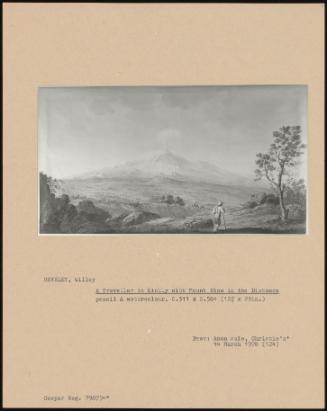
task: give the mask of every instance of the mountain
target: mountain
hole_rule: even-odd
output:
[[[115,178],[146,179],[150,178],[155,179],[170,179],[182,181],[214,183],[223,185],[242,186],[254,186],[254,182],[249,178],[244,177],[222,169],[215,165],[204,161],[191,161],[168,150],[166,151],[147,159],[139,161],[127,162],[121,165],[111,167],[107,167],[96,171],[85,173],[77,178],[82,179],[101,178],[106,179]]]

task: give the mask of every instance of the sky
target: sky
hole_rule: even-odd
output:
[[[307,86],[286,86],[198,86],[174,87],[39,87],[38,100],[39,113],[38,124],[39,158],[39,170],[56,178],[73,177],[83,173],[149,157],[167,149],[190,160],[200,160],[207,161],[229,171],[246,176],[253,176],[256,153],[267,151],[272,140],[272,132],[285,125],[300,125],[302,129],[302,137],[305,144],[307,139]],[[301,167],[303,174],[305,161]]]

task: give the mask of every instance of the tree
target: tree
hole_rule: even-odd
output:
[[[290,173],[291,169],[297,165],[297,158],[301,156],[303,153],[302,149],[307,146],[301,142],[301,126],[283,126],[277,131],[273,131],[273,141],[267,153],[258,153],[256,163],[258,167],[255,171],[256,175],[256,180],[266,178],[278,196],[281,213],[281,220],[283,221],[287,220],[287,212],[284,201],[284,195],[286,191],[291,183]]]

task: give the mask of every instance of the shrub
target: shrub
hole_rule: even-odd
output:
[[[284,199],[286,204],[296,204],[300,205],[305,208],[306,204],[306,187],[303,179],[299,179],[301,180],[296,180],[292,182],[292,184],[288,187],[286,191],[285,190]]]
[[[176,199],[172,194],[168,194],[166,195],[162,195],[161,199],[160,201],[170,205],[175,204],[177,204],[183,206],[185,205],[185,201],[179,196],[176,196]]]
[[[183,199],[179,196],[177,196],[175,200],[175,203],[180,205],[183,206],[185,205],[185,203]]]
[[[266,204],[277,205],[279,204],[279,200],[277,196],[271,193],[272,194],[267,194],[265,198],[265,202]]]
[[[249,208],[254,208],[259,204],[255,201],[250,201],[246,203],[246,206]]]

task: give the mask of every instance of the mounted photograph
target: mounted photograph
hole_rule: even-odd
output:
[[[38,95],[39,234],[209,234],[306,234],[307,227],[307,87],[303,85],[259,85],[255,86],[114,86],[92,87],[39,87]]]

